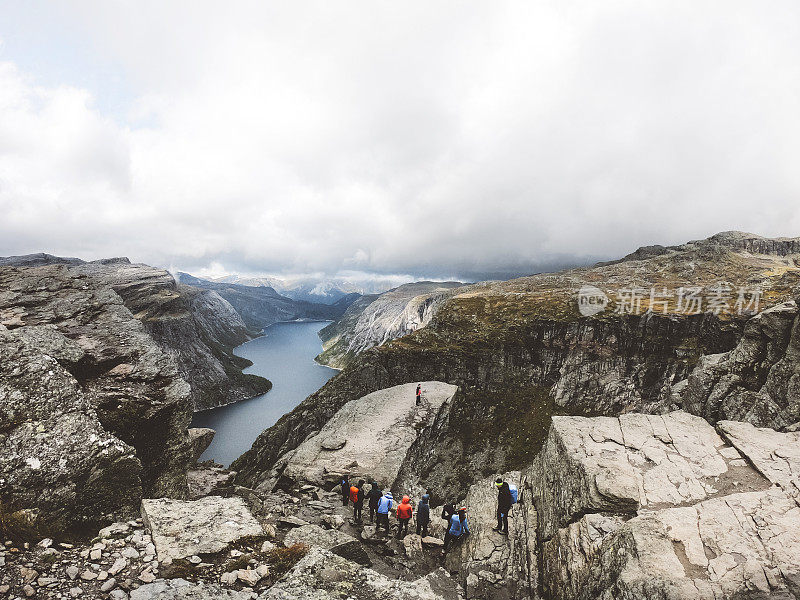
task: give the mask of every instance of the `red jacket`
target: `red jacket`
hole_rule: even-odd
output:
[[[404,496],[401,503],[397,507],[396,511],[396,515],[398,519],[409,519],[412,517],[413,509],[409,496]]]

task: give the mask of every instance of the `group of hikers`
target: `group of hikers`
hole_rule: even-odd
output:
[[[371,482],[369,491],[365,491],[366,482],[362,479],[355,483],[351,483],[347,475],[341,480],[341,494],[343,506],[347,506],[350,501],[353,505],[353,522],[363,523],[362,513],[364,502],[368,501],[370,524],[374,523],[377,532],[384,528],[387,535],[391,533],[389,517],[393,507],[395,509],[397,524],[397,538],[402,539],[409,531],[409,523],[416,513],[416,534],[426,538],[429,534],[428,529],[431,521],[430,506],[431,491],[422,495],[415,509],[408,495],[404,495],[400,503],[396,505],[391,491],[384,492],[376,481]],[[457,507],[452,503],[445,503],[442,509],[441,518],[445,520],[446,524],[443,552],[447,552],[453,543],[470,533],[467,518],[467,507]],[[497,515],[497,527],[493,530],[508,536],[508,518],[514,505],[518,499],[516,487],[498,477],[495,483],[498,492]]]

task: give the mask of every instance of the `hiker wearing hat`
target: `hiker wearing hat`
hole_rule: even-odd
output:
[[[404,495],[401,502],[397,507],[396,516],[398,520],[398,531],[397,538],[401,539],[404,535],[408,534],[408,525],[412,517],[413,507],[409,496]]]
[[[466,507],[461,507],[456,514],[452,515],[450,519],[450,525],[445,535],[443,553],[446,553],[453,541],[459,539],[463,536],[469,535],[466,513]]]
[[[354,511],[353,516],[354,521],[358,523],[362,523],[362,511],[364,500],[364,493],[363,488],[365,481],[360,479],[357,486],[352,486],[350,489],[350,499],[353,504]]]
[[[508,535],[508,516],[514,503],[510,487],[508,482],[504,482],[500,477],[494,482],[498,490],[497,519],[497,527],[492,529],[504,535]]]
[[[421,403],[421,384],[418,384],[416,390],[416,405],[420,405]]]
[[[388,491],[380,498],[377,509],[377,516],[376,531],[383,527],[384,527],[387,533],[390,531],[389,518],[389,513],[394,504],[394,500],[390,490]]]
[[[416,514],[416,534],[424,537],[428,536],[428,526],[430,522],[430,507],[429,503],[430,495],[426,493],[422,497],[418,504]]]

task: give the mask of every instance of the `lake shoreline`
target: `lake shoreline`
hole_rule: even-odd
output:
[[[264,329],[261,335],[245,342],[233,350],[236,355],[250,360],[253,364],[242,371],[246,374],[255,374],[269,379],[274,386],[264,394],[195,412],[192,417],[192,427],[208,427],[216,431],[214,440],[200,458],[201,461],[210,459],[226,466],[251,447],[258,435],[320,388],[340,371],[318,363],[314,359],[321,349],[321,340],[317,334],[330,320],[303,319],[275,323]]]

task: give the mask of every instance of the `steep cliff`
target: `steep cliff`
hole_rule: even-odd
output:
[[[190,386],[190,399],[195,410],[219,406],[265,393],[271,385],[267,379],[241,372],[250,362],[233,354],[233,348],[255,337],[232,306],[215,292],[177,284],[167,271],[140,264],[132,264],[125,258],[88,262],[72,258],[65,259],[45,254],[0,258],[0,265],[37,265],[66,264],[72,273],[81,274],[115,291],[135,317],[143,323],[146,330],[166,352],[175,359],[180,375]]]
[[[0,430],[0,480],[0,501],[5,512],[24,511],[34,528],[79,534],[136,504],[139,496],[186,495],[186,472],[189,450],[186,430],[191,414],[188,385],[179,375],[175,362],[159,347],[120,297],[103,279],[94,276],[83,266],[50,265],[26,268],[0,267],[0,323],[3,327],[3,370],[0,382],[3,421]],[[92,267],[102,271],[106,265],[98,264]]]
[[[448,298],[454,295],[463,284],[456,282],[427,282],[423,281],[403,285],[376,296],[366,296],[353,303],[337,321],[320,331],[320,336],[323,342],[323,352],[315,359],[320,363],[339,369],[343,368],[363,351],[408,334],[427,325],[439,306]]]
[[[705,355],[726,353],[737,346],[754,307],[737,309],[738,289],[759,290],[759,310],[790,301],[792,288],[800,281],[795,240],[769,240],[745,234],[729,233],[656,252],[639,252],[621,261],[561,272],[463,287],[438,307],[427,327],[362,353],[340,374],[260,436],[252,448],[233,465],[243,483],[256,484],[264,478],[276,460],[321,427],[344,403],[376,390],[408,382],[436,380],[458,385],[461,390],[445,419],[435,425],[435,430],[411,448],[422,482],[441,497],[463,494],[471,481],[484,474],[507,471],[527,464],[542,446],[552,414],[611,415],[632,410],[661,412],[682,406],[686,381]],[[606,296],[606,310],[583,317],[578,306],[578,291],[589,283]],[[696,311],[685,311],[687,296],[684,292],[697,287],[705,300]],[[719,298],[719,286],[730,288],[727,306],[711,307],[709,298]],[[784,403],[795,406],[799,400],[790,391]],[[635,297],[625,291],[639,289]]]
[[[15,521],[30,528],[79,535],[116,515],[131,511],[143,496],[183,496],[187,493],[186,472],[191,453],[186,431],[194,405],[209,406],[248,397],[269,388],[266,379],[241,375],[242,361],[231,354],[230,348],[252,337],[232,307],[213,292],[176,285],[168,272],[143,265],[131,265],[127,259],[112,259],[90,263],[46,255],[0,258],[0,517],[13,512]]]

